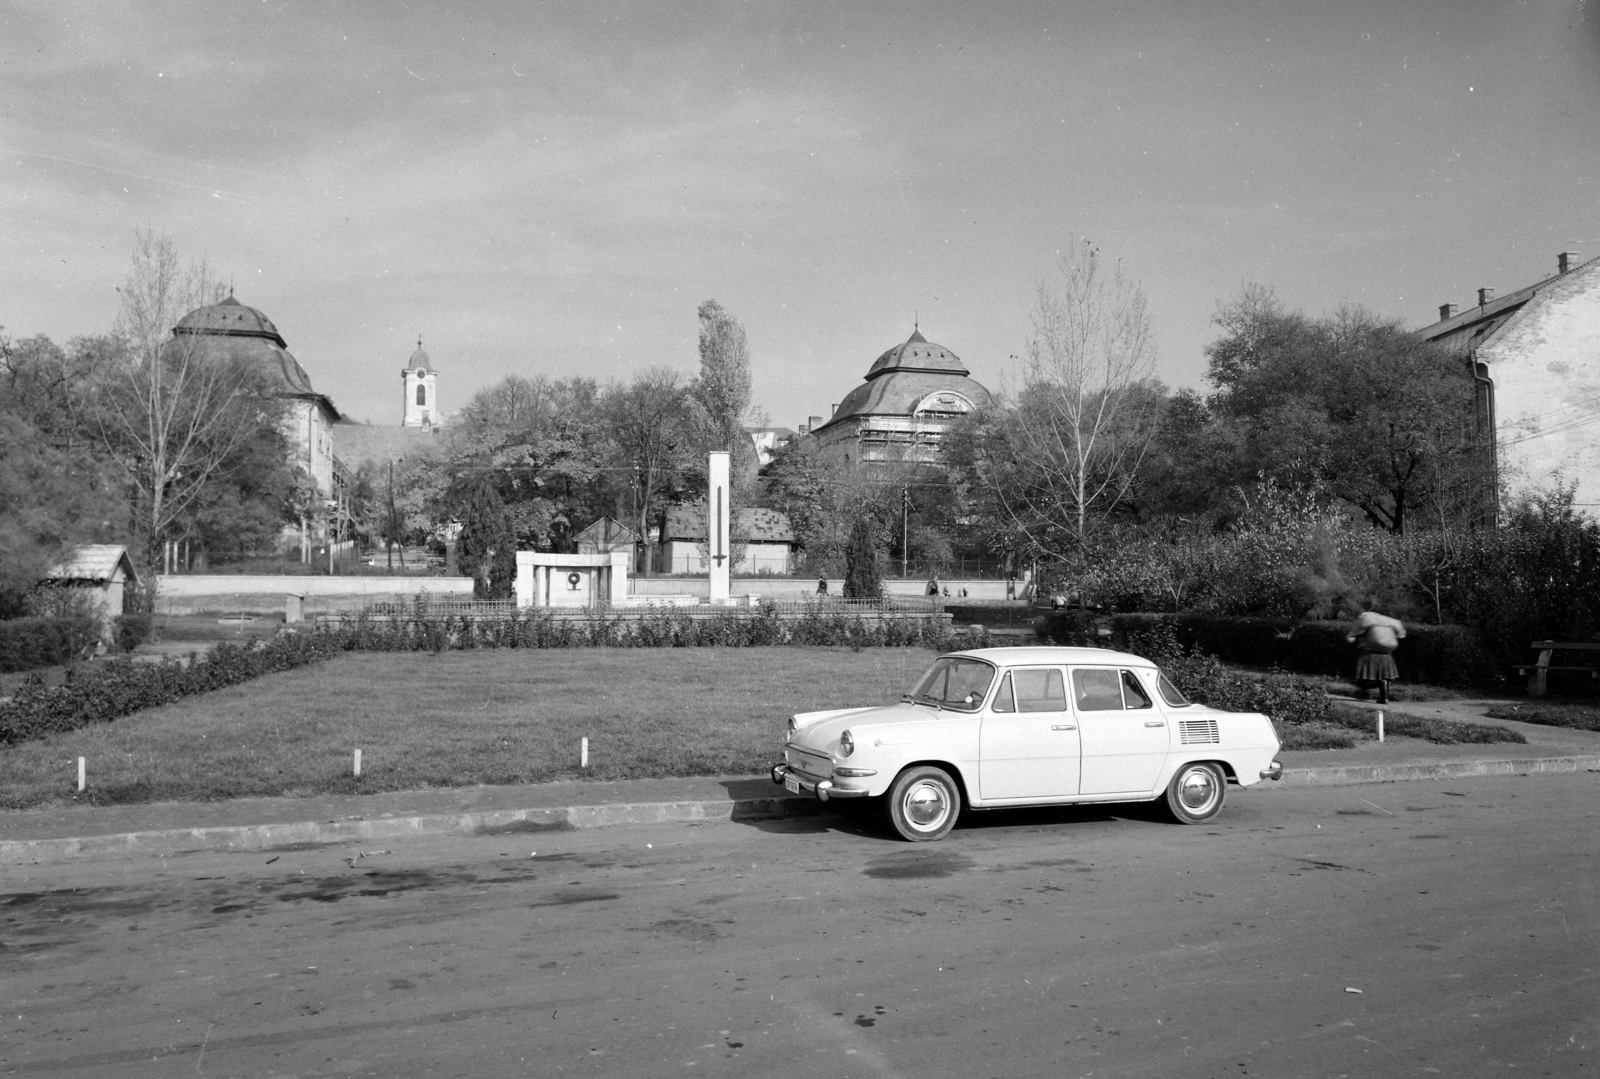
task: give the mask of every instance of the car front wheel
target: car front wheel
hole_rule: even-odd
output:
[[[1177,822],[1183,824],[1201,824],[1214,819],[1224,806],[1226,781],[1220,768],[1213,764],[1191,763],[1180,768],[1169,785],[1166,797],[1168,808]]]
[[[960,812],[961,798],[958,786],[948,773],[934,766],[918,766],[902,772],[888,792],[888,809],[891,823],[900,836],[911,842],[925,842],[941,839],[952,829]]]

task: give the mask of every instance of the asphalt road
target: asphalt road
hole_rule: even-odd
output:
[[[0,899],[0,1074],[60,1076],[916,1076],[920,1077],[1574,1075],[1600,1074],[1598,774],[1238,792],[1214,826],[1175,827],[1149,808],[977,815],[944,842],[920,847],[893,841],[885,830],[834,817],[751,824],[663,825],[244,854],[214,854],[5,871]]]

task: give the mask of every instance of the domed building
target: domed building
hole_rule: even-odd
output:
[[[936,463],[939,459],[939,442],[952,421],[990,403],[990,392],[974,379],[959,357],[944,346],[927,341],[916,328],[910,338],[880,355],[867,371],[864,383],[850,391],[825,422],[812,416],[809,432],[822,452],[850,467],[908,463]]]
[[[342,477],[338,475],[332,427],[342,418],[329,397],[315,391],[305,370],[288,349],[284,339],[270,319],[258,310],[240,303],[231,293],[224,301],[189,312],[173,329],[174,339],[204,358],[248,362],[266,374],[271,394],[289,401],[283,432],[293,448],[295,460],[314,480],[320,499],[342,500]]]

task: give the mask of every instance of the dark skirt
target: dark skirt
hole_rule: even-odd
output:
[[[1383,653],[1362,652],[1357,660],[1356,677],[1358,681],[1377,681],[1392,680],[1399,677],[1398,671],[1391,654]]]

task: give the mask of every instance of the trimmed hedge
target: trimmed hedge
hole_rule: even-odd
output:
[[[496,619],[410,617],[391,620],[360,618],[241,644],[223,642],[184,663],[169,656],[157,663],[138,663],[123,657],[70,673],[63,685],[27,684],[0,706],[0,744],[42,737],[114,719],[144,709],[324,660],[346,651],[443,651],[487,648],[676,647],[794,645],[845,645],[853,648],[921,645],[946,651],[984,643],[983,635],[955,633],[945,619],[891,618],[870,622],[856,616],[817,613],[797,619],[779,619],[774,611],[720,612],[712,618],[696,619],[677,609],[664,609],[639,618],[556,619],[547,614]]]
[[[79,615],[61,617],[29,617],[0,621],[0,673],[13,673],[64,664],[83,657],[99,638],[93,618]]]
[[[1157,625],[1170,624],[1182,649],[1207,652],[1226,662],[1318,675],[1351,676],[1356,658],[1355,648],[1345,640],[1350,624],[1343,622],[1296,621],[1288,618],[1235,617],[1201,614],[1125,614],[1103,615],[1069,610],[1047,612],[1036,623],[1039,634],[1058,644],[1105,644],[1126,648],[1131,635],[1149,631]],[[1475,633],[1464,626],[1409,625],[1395,657],[1404,680],[1440,685],[1492,688],[1506,685],[1509,669],[1501,670]]]

